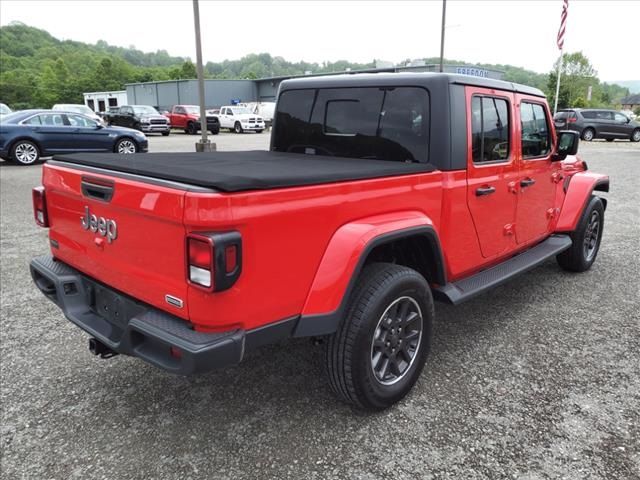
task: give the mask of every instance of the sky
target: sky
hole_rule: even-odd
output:
[[[200,11],[204,62],[238,59],[247,54],[265,52],[293,61],[303,60],[313,62],[344,60],[355,62],[370,62],[375,59],[397,63],[409,59],[439,56],[442,1],[238,1],[232,2],[200,0]],[[0,5],[0,25],[17,21],[46,30],[55,37],[91,43],[101,40],[113,45],[126,47],[133,46],[145,52],[167,50],[171,55],[195,58],[195,47],[192,0],[147,0],[71,1],[1,0]],[[563,0],[505,0],[499,1],[447,0],[445,58],[475,62],[516,65],[541,73],[549,72],[558,56],[556,40]],[[640,62],[637,58],[638,32],[637,21],[640,17],[640,0],[569,0],[569,12],[564,52],[582,51],[589,59],[603,81],[624,80],[640,80]]]

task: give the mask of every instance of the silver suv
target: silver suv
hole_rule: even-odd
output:
[[[577,108],[569,109],[559,110],[554,117],[554,123],[557,129],[566,129],[578,132],[583,140],[590,141],[596,138],[601,138],[611,142],[617,139],[628,139],[634,142],[640,142],[640,123],[634,121],[624,114],[614,110],[594,109],[584,109]]]

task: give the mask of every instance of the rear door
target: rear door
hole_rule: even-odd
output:
[[[516,95],[518,123],[521,127],[519,137],[517,155],[519,162],[519,171],[518,186],[519,190],[516,221],[516,236],[518,244],[528,243],[544,237],[549,231],[556,190],[555,174],[560,168],[560,162],[550,162],[555,140],[551,123],[551,115],[545,102],[540,98]]]
[[[72,151],[76,140],[74,129],[69,126],[64,114],[57,112],[45,113],[36,115],[22,122],[23,125],[28,125],[32,131],[33,136],[46,151],[52,153],[59,152]]]
[[[517,191],[516,184],[518,173],[514,152],[514,115],[513,108],[514,98],[513,93],[473,87],[466,87],[466,97],[468,114],[468,146],[467,201],[474,223],[483,256],[489,258],[507,252],[515,247],[514,225],[516,213]]]
[[[184,206],[184,191],[122,178],[96,174],[48,162],[43,171],[43,181],[46,191],[51,227],[49,234],[53,255],[91,277],[135,298],[184,318],[188,318],[185,258],[185,232],[182,221]],[[182,309],[166,301],[167,294],[184,302]],[[100,228],[109,229],[112,239],[100,234]],[[95,231],[82,225],[93,219]]]

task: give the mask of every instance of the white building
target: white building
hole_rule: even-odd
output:
[[[84,103],[95,112],[103,112],[107,111],[109,107],[116,107],[127,104],[127,91],[109,91],[107,92],[94,92],[84,93]]]

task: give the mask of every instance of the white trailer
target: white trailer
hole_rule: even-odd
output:
[[[97,113],[101,113],[106,111],[111,107],[117,107],[128,104],[127,99],[127,91],[108,91],[106,92],[92,92],[84,93],[84,104]]]

